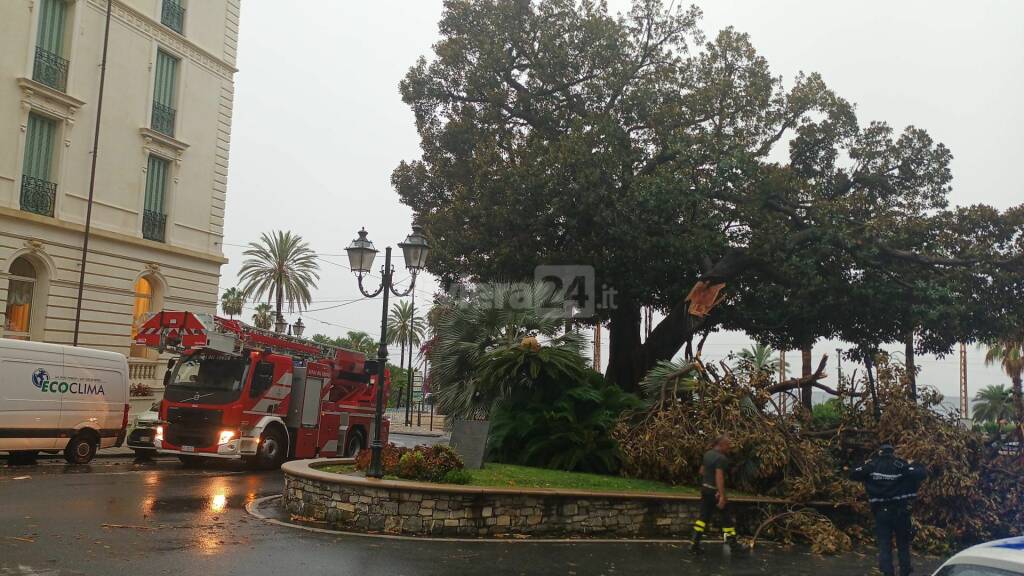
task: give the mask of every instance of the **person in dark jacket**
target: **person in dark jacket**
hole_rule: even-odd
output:
[[[892,548],[894,538],[897,549],[901,576],[909,576],[912,572],[910,549],[912,534],[911,504],[917,495],[918,487],[927,474],[924,468],[896,457],[893,446],[887,443],[881,446],[876,456],[851,472],[850,476],[852,480],[864,483],[876,525],[875,531],[879,553],[879,568],[885,576],[895,576]]]
[[[729,548],[736,540],[736,531],[726,493],[726,470],[729,464],[729,460],[727,456],[731,449],[731,440],[726,434],[717,438],[711,448],[704,455],[700,473],[702,479],[700,517],[694,522],[692,552],[697,553],[702,552],[701,545],[708,523],[713,513],[718,512],[722,520],[724,544]]]

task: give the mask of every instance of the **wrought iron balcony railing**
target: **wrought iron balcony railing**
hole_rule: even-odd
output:
[[[144,210],[143,215],[143,221],[142,232],[145,239],[161,242],[165,242],[166,215],[152,210]]]
[[[153,101],[151,128],[154,130],[173,137],[174,135],[174,130],[176,111],[175,109],[158,103]]]
[[[163,0],[162,4],[161,19],[162,24],[181,34],[183,31],[183,23],[185,10],[177,0]]]
[[[36,81],[62,92],[66,91],[68,69],[69,61],[41,47],[36,47],[33,71],[33,79]]]
[[[23,174],[20,199],[21,210],[51,217],[54,215],[54,211],[56,192],[56,183],[51,182]]]

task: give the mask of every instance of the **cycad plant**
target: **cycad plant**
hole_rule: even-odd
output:
[[[221,308],[224,314],[228,315],[232,320],[235,315],[241,315],[245,298],[243,294],[239,289],[233,287],[226,290],[221,297]]]
[[[560,314],[535,307],[533,303],[543,302],[547,295],[544,286],[499,283],[482,285],[465,301],[448,303],[434,310],[434,335],[428,356],[431,362],[431,386],[440,412],[449,416],[449,420],[487,418],[495,402],[506,396],[517,382],[492,378],[484,382],[480,377],[484,371],[495,371],[493,363],[502,361],[500,355],[484,361],[489,353],[521,344],[525,338],[540,338],[549,348],[566,350],[580,356],[584,346],[584,337],[574,332],[563,334],[564,320]]]
[[[266,297],[266,301],[275,303],[276,318],[282,318],[282,309],[287,302],[288,312],[305,309],[311,301],[310,289],[316,287],[319,267],[316,254],[300,236],[288,231],[275,231],[271,233],[263,233],[259,242],[249,242],[249,248],[242,253],[248,258],[243,262],[239,276],[245,298],[257,301]]]
[[[977,392],[972,403],[972,419],[976,422],[998,422],[1002,420],[1009,420],[1013,415],[1012,391],[1004,385],[989,385]]]
[[[508,392],[510,396],[494,409],[488,442],[490,458],[501,462],[574,471],[609,474],[617,472],[621,463],[621,452],[611,433],[623,411],[637,408],[640,403],[636,397],[605,381],[601,375],[584,366],[578,357],[556,349],[547,354],[544,348],[537,352],[527,350],[496,352],[496,370],[517,372],[531,384],[517,386]]]
[[[778,370],[779,363],[774,351],[768,346],[760,343],[756,343],[752,346],[741,350],[736,356],[735,369],[750,376],[759,375],[765,375],[769,376]]]

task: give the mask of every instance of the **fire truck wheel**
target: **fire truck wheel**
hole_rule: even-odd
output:
[[[78,434],[69,441],[64,451],[64,456],[66,461],[71,464],[88,464],[94,457],[98,447],[98,441],[94,434],[83,432]]]
[[[256,458],[256,465],[262,469],[275,469],[280,467],[287,457],[287,443],[284,436],[277,427],[271,427],[264,431],[261,437]]]
[[[183,466],[187,468],[196,468],[200,467],[204,464],[205,460],[204,458],[199,456],[183,455],[179,455],[178,457]]]
[[[352,434],[345,451],[345,457],[350,458],[354,458],[358,456],[359,452],[365,448],[363,436],[361,432],[357,431]]]

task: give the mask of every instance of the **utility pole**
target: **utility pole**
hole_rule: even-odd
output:
[[[966,420],[969,416],[968,405],[967,371],[966,348],[966,343],[961,342],[959,351],[960,371],[960,408],[961,418]]]
[[[782,348],[779,353],[779,383],[784,382],[786,378],[786,360],[785,356],[786,350]],[[787,412],[787,397],[785,392],[780,392],[780,407],[783,413]]]
[[[601,372],[601,327],[600,322],[596,323],[594,328],[593,349],[593,367],[596,372]]]
[[[90,179],[88,193],[83,243],[80,264],[80,274],[77,293],[73,339],[73,346],[78,346],[79,340],[81,314],[91,222],[94,195],[103,102],[112,6],[112,0],[108,0],[107,5],[104,36],[100,69],[100,76],[91,164]]]
[[[837,391],[841,387],[843,379],[842,372],[842,348],[836,348],[837,358],[838,379],[837,386]]]

